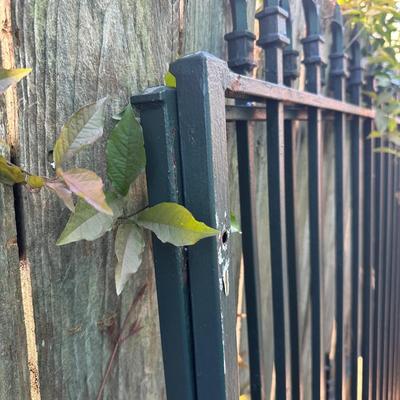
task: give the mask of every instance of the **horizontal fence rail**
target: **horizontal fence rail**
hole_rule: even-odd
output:
[[[154,256],[167,394],[169,399],[200,399],[237,400],[239,396],[236,332],[236,271],[231,262],[230,214],[228,173],[227,122],[235,122],[236,132],[250,377],[250,393],[253,400],[270,398],[266,388],[267,377],[263,354],[274,353],[275,399],[301,399],[308,384],[311,399],[382,399],[398,397],[400,306],[399,238],[399,162],[390,154],[376,152],[377,148],[388,144],[382,139],[369,139],[375,113],[362,90],[373,91],[373,78],[363,71],[358,33],[353,32],[349,58],[345,51],[343,20],[340,9],[336,5],[331,25],[332,40],[329,59],[329,76],[324,76],[326,64],[321,56],[323,43],[317,4],[312,0],[303,0],[307,31],[302,41],[306,78],[305,92],[291,87],[298,76],[298,53],[293,47],[289,1],[266,1],[258,15],[260,33],[257,43],[265,52],[265,80],[249,77],[255,65],[253,54],[256,38],[247,26],[247,1],[232,0],[233,31],[227,35],[229,58],[227,63],[205,52],[193,53],[174,62],[169,69],[176,76],[177,88],[153,88],[132,98],[132,103],[139,109],[144,132],[148,166],[147,177],[150,205],[162,201],[176,201],[188,207],[197,218],[221,231],[219,237],[206,239],[192,247],[178,249],[154,239]],[[304,121],[307,130],[308,200],[307,211],[309,228],[309,288],[300,288],[296,228],[296,207],[294,143],[297,126],[294,121]],[[326,217],[322,206],[325,132],[328,122],[332,128],[334,150],[334,278],[334,299],[327,299],[324,293],[327,273],[323,251]],[[269,245],[258,235],[254,131],[250,121],[266,121],[268,175]],[[274,349],[264,349],[261,293],[266,284],[260,279],[262,268],[270,268],[271,275]],[[300,335],[299,295],[304,289],[310,292],[310,358],[309,362],[310,380],[306,382]],[[327,301],[334,303],[335,342],[332,349],[326,339],[329,328],[325,319]],[[271,260],[260,260],[259,244],[271,248]],[[346,276],[350,276],[349,291],[345,290]],[[328,97],[322,94],[322,85],[327,85]],[[350,317],[345,315],[345,306],[350,308]]]
[[[316,94],[302,91],[244,76],[231,73],[227,75],[228,82],[227,89],[227,97],[254,99],[258,101],[261,99],[270,99],[279,101],[290,104],[295,104],[314,107],[327,110],[340,112],[351,115],[355,115],[367,118],[375,118],[375,110],[355,105]]]

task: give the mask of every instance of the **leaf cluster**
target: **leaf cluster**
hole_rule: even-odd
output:
[[[115,278],[117,295],[121,293],[130,276],[136,272],[141,264],[145,245],[143,229],[151,230],[161,241],[170,243],[176,246],[185,246],[192,245],[204,238],[218,235],[219,231],[196,220],[186,208],[178,204],[165,202],[149,207],[132,215],[126,215],[125,208],[130,187],[146,167],[146,157],[142,129],[130,104],[116,117],[118,121],[109,135],[106,146],[107,175],[110,183],[110,189],[105,192],[103,180],[93,171],[82,168],[65,169],[66,162],[71,160],[78,152],[96,142],[104,134],[104,112],[107,98],[103,98],[80,109],[71,116],[62,128],[54,146],[55,177],[45,177],[32,175],[0,156],[0,183],[8,185],[23,184],[32,189],[40,189],[44,187],[55,193],[71,212],[69,219],[57,242],[58,245],[65,245],[82,240],[92,241],[115,229],[115,251],[116,259]],[[0,90],[4,90],[27,74],[30,70],[0,70]],[[171,74],[167,79],[169,85],[175,85],[174,78]]]

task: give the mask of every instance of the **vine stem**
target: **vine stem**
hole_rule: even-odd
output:
[[[119,217],[118,219],[121,220],[128,220],[128,219],[133,217],[135,216],[146,209],[150,207],[148,205],[144,207],[143,208],[138,210],[133,213]]]
[[[128,323],[130,315],[139,301],[144,295],[147,288],[147,283],[141,287],[141,288],[135,297],[128,311],[119,334],[118,338],[108,362],[106,371],[103,376],[99,390],[95,400],[101,400],[102,398],[106,383],[109,376],[111,372],[113,364],[121,344],[130,337],[139,332],[142,327],[139,326],[137,320],[133,323],[130,330],[126,336],[122,336]]]
[[[350,41],[344,50],[344,51],[348,51],[353,43],[358,39],[365,30],[365,27],[362,27]]]

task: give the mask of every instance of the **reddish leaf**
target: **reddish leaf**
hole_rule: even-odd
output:
[[[46,186],[56,193],[57,196],[63,201],[67,208],[71,210],[73,212],[75,212],[75,207],[72,195],[72,193],[65,184],[64,182],[58,181],[46,181]]]
[[[103,183],[101,178],[92,171],[80,168],[76,168],[60,173],[60,174],[71,192],[82,198],[89,204],[99,211],[109,215],[113,215],[113,211],[109,206],[106,201],[105,195],[103,191]]]

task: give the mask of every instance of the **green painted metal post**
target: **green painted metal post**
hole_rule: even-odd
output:
[[[351,187],[351,268],[352,272],[351,299],[351,328],[350,373],[351,397],[356,399],[358,384],[358,357],[360,353],[359,328],[360,303],[359,299],[360,289],[360,277],[362,261],[362,252],[361,248],[362,242],[362,217],[363,202],[362,189],[362,145],[361,122],[359,116],[353,116],[351,120],[350,129],[351,153],[350,173]],[[361,61],[361,50],[359,40],[353,40],[351,47],[351,56],[350,77],[348,85],[351,103],[358,105],[361,103],[362,72]],[[353,34],[356,38],[357,30]]]
[[[268,117],[267,128],[268,197],[271,258],[272,299],[274,326],[274,354],[276,377],[276,398],[281,400],[291,396],[291,369],[290,365],[289,316],[288,284],[286,232],[285,197],[285,163],[283,150],[284,146],[284,108],[283,103],[275,100],[266,99],[266,109]],[[283,47],[289,43],[286,33],[286,20],[289,14],[280,5],[279,0],[264,0],[264,8],[255,16],[259,20],[260,36],[257,44],[265,50],[265,80],[277,84],[283,84]]]
[[[189,287],[187,279],[187,258],[184,248],[175,247],[169,244],[161,243],[154,235],[153,240],[153,248],[162,346],[167,395],[169,399],[176,399],[195,400],[195,371],[194,367]],[[143,127],[147,162],[147,183],[150,206],[165,201],[182,203],[183,190],[182,185],[179,132],[175,90],[162,87],[148,89],[145,93],[132,97],[131,104],[140,110],[141,123]]]
[[[368,400],[370,397],[371,370],[372,362],[371,352],[372,348],[372,311],[373,286],[373,277],[375,221],[376,209],[374,192],[375,188],[375,176],[374,172],[375,164],[375,155],[373,151],[373,147],[374,141],[368,137],[372,130],[372,119],[365,119],[363,123],[364,161],[364,191],[363,195],[364,199],[364,214],[363,218],[364,222],[363,243],[364,262],[363,287],[362,301],[363,307],[362,321],[361,352],[363,359],[362,388],[362,396],[363,400]],[[366,78],[365,91],[370,92],[373,90],[373,76],[369,74]],[[371,98],[365,95],[366,106],[371,107]]]
[[[344,302],[344,140],[346,133],[346,118],[344,113],[336,112],[334,116],[334,124],[333,133],[335,137],[335,228],[336,250],[336,333],[335,376],[335,399],[340,400],[343,398],[344,348],[344,318],[343,314]],[[335,11],[334,18],[332,22],[332,45],[330,57],[331,65],[331,82],[334,98],[341,101],[345,100],[346,57],[344,53],[344,35],[343,20],[339,6],[336,6]]]
[[[265,399],[265,383],[268,378],[265,374],[263,350],[263,335],[261,315],[261,299],[260,264],[258,248],[257,225],[255,154],[254,143],[254,134],[251,130],[247,120],[236,121],[236,130],[238,165],[240,204],[240,212],[242,236],[242,247],[244,267],[244,273],[246,304],[246,313],[250,371],[250,388],[252,399]],[[231,0],[233,31],[225,35],[225,39],[228,43],[228,65],[232,71],[246,76],[255,66],[253,58],[255,35],[248,30],[247,19],[247,0]],[[235,104],[251,109],[252,105],[247,103],[246,100],[237,99]]]
[[[322,238],[321,191],[322,151],[322,120],[321,109],[313,107],[308,107],[308,163],[309,197],[310,251],[310,275],[311,309],[312,375],[312,396],[313,400],[325,399],[325,376],[322,337],[323,333],[323,325],[321,315],[323,311],[323,303],[322,284],[323,268],[321,260],[321,244]],[[321,56],[321,47],[323,40],[320,34],[320,22],[316,0],[303,0],[303,4],[306,20],[307,36],[302,40],[304,51],[304,63],[306,67],[306,90],[313,93],[319,94],[321,89],[321,69],[323,62]]]
[[[176,77],[184,194],[184,204],[199,219],[221,231],[219,237],[206,239],[187,249],[188,257],[188,272],[190,285],[197,394],[199,399],[235,400],[239,397],[236,340],[236,295],[233,270],[230,261],[230,210],[228,192],[228,166],[226,142],[225,91],[224,82],[229,71],[226,63],[206,53],[201,52],[181,58],[171,65],[171,71]]]

